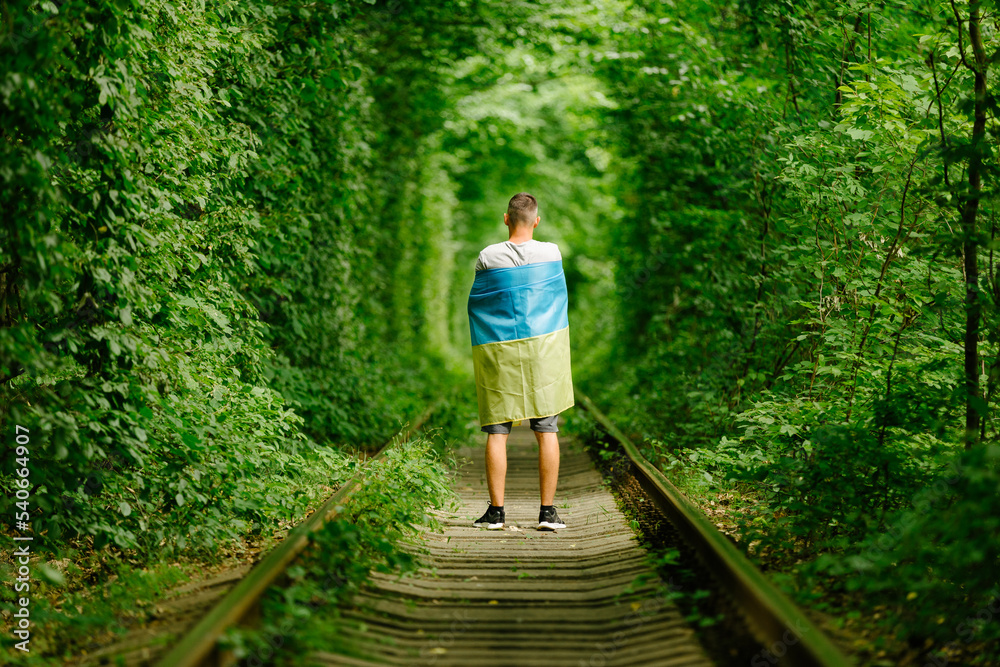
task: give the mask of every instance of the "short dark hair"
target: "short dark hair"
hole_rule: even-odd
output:
[[[517,226],[534,224],[537,215],[538,205],[535,197],[524,192],[513,195],[509,202],[507,211],[510,221]]]

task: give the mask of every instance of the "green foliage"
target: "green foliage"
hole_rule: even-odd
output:
[[[647,440],[646,450],[705,500],[722,490],[740,492],[749,503],[736,513],[744,545],[778,569],[820,557],[842,562],[857,542],[877,539],[924,486],[946,479],[948,464],[964,444],[966,401],[983,417],[981,436],[996,442],[997,277],[994,256],[997,163],[991,150],[972,142],[975,74],[969,32],[970,4],[869,4],[810,2],[629,3],[594,60],[616,106],[609,114],[622,154],[636,166],[622,198],[630,205],[613,243],[621,316],[612,382],[590,383],[594,394],[630,432]],[[946,641],[950,621],[930,633],[929,624],[974,611],[981,599],[946,598],[947,582],[964,581],[967,553],[983,554],[983,571],[998,567],[989,525],[983,531],[897,544],[892,562],[936,563],[942,594],[917,610],[901,604],[891,616],[910,636]],[[967,348],[966,256],[976,252],[983,319],[976,332],[983,397],[968,399],[962,360]],[[881,602],[900,601],[927,575],[900,566],[856,573],[857,586],[881,586]],[[943,509],[934,532],[969,521],[974,507],[987,514],[981,490],[963,486]],[[970,199],[978,201],[979,231],[970,237],[963,213]],[[983,192],[970,191],[968,169],[982,159]],[[997,72],[990,68],[985,79],[987,105],[993,104]],[[997,49],[993,27],[982,31],[987,54]],[[813,579],[806,590],[838,583]]]
[[[31,619],[36,628],[45,628],[46,632],[32,632],[30,653],[16,651],[12,646],[17,640],[9,631],[4,640],[4,655],[11,664],[40,665],[64,665],[69,658],[80,655],[150,621],[155,616],[157,604],[164,599],[171,588],[188,581],[190,569],[173,562],[155,560],[144,567],[138,567],[132,563],[117,561],[108,564],[109,573],[93,588],[64,591],[57,603],[53,598],[65,584],[60,570],[53,570],[53,581],[45,583],[45,577],[34,578],[31,599]],[[5,579],[1,604],[7,613],[14,610],[15,593],[11,580]],[[83,560],[77,563],[65,558],[60,564],[71,575],[78,574],[80,566],[86,567],[91,564]],[[48,568],[33,563],[34,568]]]
[[[884,622],[920,642],[932,640],[936,651],[974,642],[993,647],[982,656],[997,658],[996,645],[1000,632],[995,622],[1000,595],[991,564],[999,557],[997,538],[1000,527],[996,489],[1000,481],[1000,449],[994,444],[957,455],[933,483],[921,487],[908,498],[903,508],[887,516],[883,529],[845,547],[843,555],[827,554],[810,563],[803,573],[801,595],[808,596],[808,590],[818,577],[837,577],[844,589],[863,596],[870,604],[881,604],[895,610]]]
[[[9,434],[17,423],[31,430],[32,528],[54,552],[66,540],[92,537],[93,548],[208,550],[256,525],[294,516],[303,506],[279,490],[296,486],[296,467],[324,462],[338,468],[338,457],[309,449],[380,442],[427,406],[436,362],[452,352],[443,338],[407,336],[411,320],[389,321],[387,307],[404,294],[414,308],[437,304],[452,279],[414,263],[389,270],[393,253],[420,253],[427,237],[398,238],[406,210],[444,195],[432,177],[437,159],[419,152],[423,136],[442,123],[430,104],[439,76],[424,63],[459,57],[475,44],[471,28],[441,31],[433,45],[417,33],[448,10],[355,2],[323,9],[236,2],[189,8],[166,0],[149,4],[7,3],[4,15],[12,18],[0,48],[5,83],[0,204],[5,212],[0,241],[0,427]],[[10,491],[13,451],[0,453],[0,489]],[[440,313],[431,312],[424,327],[442,329]],[[390,42],[399,58],[385,71]],[[430,178],[422,192],[406,184]],[[399,220],[395,230],[372,221]]]

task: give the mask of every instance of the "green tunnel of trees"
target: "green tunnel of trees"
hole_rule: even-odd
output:
[[[1000,595],[1000,486],[997,405],[1000,365],[997,199],[998,7],[977,1],[799,0],[512,2],[394,0],[319,2],[124,0],[108,3],[4,1],[0,53],[0,389],[2,515],[15,514],[16,427],[28,429],[34,530],[55,555],[67,544],[139,554],[206,550],[302,508],[283,485],[294,471],[344,463],[343,451],[383,441],[440,395],[450,396],[456,419],[473,421],[466,298],[478,249],[506,238],[501,216],[512,193],[529,190],[541,201],[537,238],[560,244],[568,276],[576,383],[641,440],[649,457],[705,497],[723,490],[754,500],[736,516],[743,546],[802,602],[832,613],[881,608],[885,634],[940,655],[1000,638],[1000,619],[979,613]]]

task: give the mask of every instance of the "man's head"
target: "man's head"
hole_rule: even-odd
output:
[[[509,201],[507,212],[504,217],[505,223],[510,227],[512,231],[516,228],[524,228],[533,229],[539,221],[537,200],[532,195],[523,192],[515,195]]]

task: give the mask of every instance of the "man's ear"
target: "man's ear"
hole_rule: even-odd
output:
[[[509,227],[510,224],[509,219],[509,215],[508,213],[504,213],[504,224]]]
[[[540,216],[538,217],[536,217],[536,221],[534,222],[533,229],[536,228],[537,228],[538,225],[540,220]]]

